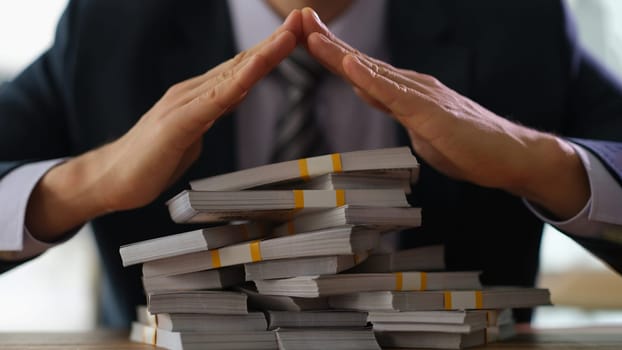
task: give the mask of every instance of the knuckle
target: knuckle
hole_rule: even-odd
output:
[[[226,107],[222,100],[223,96],[221,90],[217,85],[210,88],[204,93],[196,97],[194,102],[201,105],[206,104],[210,104],[220,109],[224,110]]]
[[[215,80],[216,85],[217,84],[222,82],[226,80],[231,78],[234,74],[234,70],[232,67],[231,69],[227,69],[218,74]]]
[[[167,134],[168,130],[167,122],[161,119],[156,121],[152,124],[152,133],[157,136],[155,137],[160,137]]]
[[[433,76],[426,74],[422,74],[422,77],[424,81],[433,86],[439,86],[441,85],[440,81]]]
[[[211,87],[213,88],[210,88],[205,96],[209,99],[211,100],[215,100],[220,96],[219,91],[216,87]]]
[[[395,82],[394,85],[397,91],[404,93],[410,92],[408,91],[410,90],[408,86],[402,83],[399,83]]]
[[[241,63],[248,55],[248,51],[246,50],[244,50],[240,52],[234,57],[234,63],[237,64]]]
[[[377,79],[379,75],[377,71],[373,67],[369,67],[369,73],[372,80],[372,81]]]
[[[217,87],[211,87],[206,91],[196,96],[193,102],[199,104],[201,104],[207,102],[211,102],[217,98],[219,94],[216,88]]]
[[[385,67],[381,66],[379,66],[379,74],[380,74],[384,76],[390,77],[394,76],[390,70]]]
[[[168,88],[165,94],[165,96],[176,96],[182,93],[185,89],[185,85],[182,81],[181,83],[177,83]]]
[[[375,63],[371,63],[370,68],[371,66],[372,71],[377,74],[381,74],[381,67],[379,65]]]
[[[220,73],[220,79],[223,80],[224,80],[232,76],[233,74],[233,69],[227,69]]]

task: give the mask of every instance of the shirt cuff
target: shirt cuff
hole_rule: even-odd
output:
[[[0,258],[7,260],[22,260],[39,254],[61,242],[48,243],[40,241],[33,237],[25,226],[25,218],[28,202],[33,189],[42,177],[53,167],[65,161],[64,158],[27,164],[15,169],[6,175],[0,182],[0,225],[3,229],[0,239]]]
[[[611,231],[611,228],[622,224],[622,207],[617,203],[622,196],[622,188],[598,159],[598,158],[582,147],[576,144],[571,143],[577,152],[586,170],[590,184],[591,196],[582,210],[573,217],[567,220],[561,221],[552,219],[540,209],[523,198],[523,201],[532,212],[542,220],[554,226],[567,233],[586,237],[599,238]]]

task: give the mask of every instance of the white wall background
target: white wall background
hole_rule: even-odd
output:
[[[48,47],[52,42],[56,23],[62,11],[67,4],[67,0],[0,0],[0,71],[6,75],[11,76],[23,68],[40,54],[44,48]]]
[[[53,249],[39,258],[0,276],[0,331],[31,330],[79,330],[90,329],[95,326],[96,313],[94,300],[98,287],[98,262],[92,237],[88,231],[84,231],[62,246]],[[0,0],[0,78],[11,78],[50,45],[53,38],[55,24],[68,0]],[[571,10],[577,15],[582,43],[587,47],[619,76],[622,76],[622,0],[569,0]],[[542,256],[543,275],[556,275],[579,270],[607,273],[605,266],[561,234],[549,228],[545,233]],[[534,323],[539,326],[561,325],[565,326],[608,323],[622,323],[622,314],[618,312],[572,308],[556,308],[539,311]],[[614,279],[620,276],[611,275]]]
[[[87,330],[95,327],[96,319],[95,297],[98,290],[99,269],[96,249],[91,232],[85,229],[68,242],[47,252],[38,258],[0,275],[0,331],[37,330]],[[56,24],[68,0],[0,0],[0,81],[14,76],[40,55],[43,50],[51,45],[53,38]]]

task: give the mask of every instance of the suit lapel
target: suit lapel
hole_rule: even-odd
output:
[[[173,7],[177,13],[172,24],[171,50],[161,58],[161,83],[165,86],[170,86],[175,83],[203,73],[232,57],[235,53],[229,10],[226,1],[191,1],[180,3]],[[203,152],[200,158],[190,170],[189,177],[194,178],[208,176],[233,171],[236,165],[235,150],[236,143],[234,129],[234,115],[229,115],[221,117],[204,137]]]

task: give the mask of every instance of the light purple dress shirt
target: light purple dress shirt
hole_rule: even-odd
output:
[[[318,123],[327,136],[332,150],[338,152],[396,146],[397,142],[392,119],[383,113],[366,105],[353,92],[350,86],[337,77],[331,76],[321,83],[317,96]],[[18,260],[36,255],[55,245],[38,241],[30,235],[24,223],[27,204],[32,190],[42,176],[52,167],[63,161],[59,159],[25,165],[12,171],[0,181],[0,258]],[[620,201],[622,190],[596,157],[575,144],[588,173],[592,194],[584,209],[570,220],[559,222],[551,220],[525,201],[526,205],[541,219],[569,233],[622,242],[622,207]],[[272,138],[277,117],[284,110],[286,84],[274,76],[269,76],[257,84],[238,108],[236,115],[239,168],[246,168],[267,163],[271,152],[271,142],[265,142]],[[385,46],[385,17],[386,2],[382,0],[356,0],[344,14],[334,20],[329,26],[335,34],[363,52],[384,60],[388,58],[388,50]],[[235,38],[239,50],[248,49],[272,33],[283,21],[263,1],[229,0]],[[355,135],[355,137],[338,137],[341,135]]]
[[[341,152],[397,146],[395,122],[384,113],[364,103],[354,93],[351,86],[335,75],[330,75],[320,83],[314,102],[318,126],[325,136],[329,149],[333,152]],[[265,142],[273,138],[277,118],[286,110],[286,83],[276,75],[269,75],[255,86],[238,108],[236,115],[238,164],[241,169],[265,164],[269,162],[273,142]],[[385,37],[386,4],[385,0],[359,0],[353,2],[348,10],[329,24],[329,28],[338,36],[356,48],[373,56],[386,60],[388,56]],[[229,0],[235,38],[238,50],[249,49],[268,36],[284,21],[263,1]]]
[[[15,169],[5,176],[0,182],[0,258],[8,260],[18,260],[30,257],[38,254],[55,245],[53,244],[42,242],[31,236],[25,228],[25,219],[27,206],[30,195],[32,191],[38,182],[49,169],[63,161],[63,159],[51,160],[27,164]]]
[[[588,175],[591,193],[591,197],[581,211],[572,218],[564,221],[558,221],[549,218],[536,207],[524,200],[529,209],[542,220],[565,232],[588,237],[600,237],[606,240],[622,244],[622,188],[612,176],[599,159],[590,152],[578,145],[572,144],[579,155]]]

